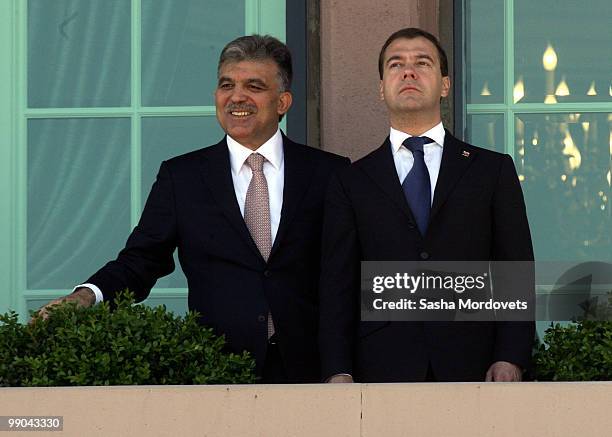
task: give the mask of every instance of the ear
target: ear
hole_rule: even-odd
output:
[[[288,111],[292,104],[292,94],[288,91],[280,93],[279,98],[277,110],[278,115],[283,115],[288,112]]]
[[[443,79],[442,80],[441,97],[447,97],[449,93],[450,89],[450,80],[449,76],[445,76],[441,78]]]
[[[383,101],[384,101],[384,93],[383,82],[384,81],[380,80],[379,88],[380,100]]]

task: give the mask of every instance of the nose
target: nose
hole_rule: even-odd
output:
[[[407,64],[404,70],[403,74],[403,78],[404,80],[408,79],[415,80],[417,79],[417,75],[415,69],[409,64]]]
[[[242,89],[241,87],[234,87],[230,96],[230,100],[233,102],[241,102],[245,100],[246,98],[245,94]]]

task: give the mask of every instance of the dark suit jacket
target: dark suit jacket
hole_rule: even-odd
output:
[[[188,282],[188,307],[202,314],[202,323],[212,327],[220,334],[225,334],[229,350],[236,352],[250,351],[257,361],[257,372],[261,373],[267,345],[267,313],[271,310],[288,378],[294,382],[319,382],[319,356],[317,344],[318,314],[318,285],[322,220],[325,191],[332,171],[349,164],[348,159],[295,143],[283,135],[284,153],[284,190],[280,224],[267,264],[263,259],[250,235],[239,209],[231,176],[229,153],[225,139],[215,145],[171,159],[162,163],[139,222],[116,260],[110,262],[87,281],[100,287],[106,300],[112,300],[116,292],[128,288],[136,294],[138,302],[145,299],[158,278],[174,271],[173,252],[177,247],[179,260]]]
[[[533,260],[533,252],[522,192],[511,157],[463,143],[447,132],[427,233],[422,238],[405,198],[396,172],[389,139],[379,148],[333,177],[328,191],[323,234],[322,275],[320,293],[321,317],[320,340],[323,378],[339,373],[351,373],[359,382],[423,381],[430,362],[437,379],[461,381],[484,380],[486,370],[495,361],[504,360],[529,368],[535,323],[451,322],[359,322],[359,261],[417,261],[421,260],[442,261]]]

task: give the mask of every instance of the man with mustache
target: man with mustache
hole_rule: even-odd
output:
[[[202,323],[225,335],[228,349],[234,352],[250,351],[256,360],[258,374],[264,383],[320,382],[320,366],[317,342],[318,308],[318,280],[320,268],[320,246],[324,196],[332,171],[349,164],[348,159],[292,142],[279,130],[279,122],[291,106],[292,63],[289,49],[274,37],[254,35],[237,38],[225,46],[218,62],[218,82],[215,97],[217,119],[227,135],[217,144],[163,162],[148,198],[140,220],[117,259],[110,262],[67,296],[53,301],[40,310],[44,318],[47,307],[62,301],[75,301],[84,306],[113,299],[118,291],[129,288],[140,302],[146,298],[157,279],[174,271],[173,252],[177,248],[182,269],[187,277],[189,310],[200,311]]]
[[[442,381],[520,381],[524,370],[529,368],[534,331],[534,322],[369,322],[359,321],[359,261],[533,261],[533,251],[521,188],[511,157],[467,144],[452,136],[441,124],[440,102],[451,90],[446,55],[435,36],[420,29],[407,28],[390,35],[379,54],[380,96],[389,112],[390,134],[381,147],[337,174],[331,181],[325,211],[320,299],[321,310],[320,343],[323,377],[332,382],[371,382]],[[533,292],[531,282],[523,291],[527,297]]]

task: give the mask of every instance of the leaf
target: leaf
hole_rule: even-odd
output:
[[[254,383],[255,362],[247,352],[240,355],[224,352],[225,339],[214,335],[212,329],[198,325],[199,314],[189,313],[182,317],[175,315],[162,306],[154,308],[134,304],[134,295],[126,291],[118,294],[113,311],[107,301],[89,308],[78,308],[72,304],[59,305],[52,310],[47,320],[39,319],[28,325],[19,324],[17,313],[12,312],[0,315],[0,386],[118,385],[143,384]]]

